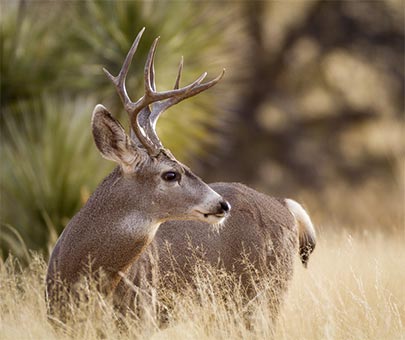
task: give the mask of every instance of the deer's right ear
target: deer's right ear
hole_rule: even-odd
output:
[[[114,161],[121,165],[124,170],[129,169],[141,156],[122,126],[110,113],[103,105],[97,104],[92,115],[92,130],[94,141],[102,156],[107,159]]]

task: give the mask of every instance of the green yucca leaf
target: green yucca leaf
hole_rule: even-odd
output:
[[[88,194],[106,174],[112,166],[101,159],[93,144],[90,129],[90,117],[95,102],[88,99],[77,99],[73,101],[66,99],[62,102],[51,97],[44,97],[33,105],[26,105],[21,107],[22,124],[18,124],[12,119],[6,121],[9,141],[1,144],[1,153],[2,157],[0,190],[2,199],[1,212],[2,219],[6,222],[11,224],[18,230],[30,249],[45,248],[52,231],[59,234],[69,219],[80,207],[84,202]],[[32,116],[39,117],[40,121],[33,121]],[[42,109],[41,114],[34,111]],[[6,117],[13,113],[7,112]]]

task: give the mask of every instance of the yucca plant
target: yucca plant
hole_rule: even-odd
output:
[[[19,124],[14,120],[6,119],[6,128],[11,140],[1,145],[1,174],[0,189],[2,200],[1,209],[3,242],[11,243],[10,227],[4,229],[4,224],[10,225],[19,233],[29,249],[46,249],[47,244],[54,241],[53,237],[61,232],[69,219],[85,201],[89,193],[106,174],[111,164],[103,161],[94,147],[90,129],[90,119],[95,100],[88,99],[56,99],[48,96],[44,96],[29,105],[20,105],[19,109],[22,120]],[[35,121],[31,118],[31,114],[42,118]],[[12,113],[7,111],[6,118]]]
[[[45,90],[51,90],[61,86],[59,75],[61,70],[66,64],[64,48],[55,25],[56,19],[62,27],[65,23],[63,17],[58,17],[59,11],[52,11],[59,8],[55,6],[46,14],[37,7],[23,1],[2,2],[2,13],[0,17],[0,44],[1,56],[0,60],[1,80],[1,109],[15,105],[22,100],[29,100],[35,98]]]

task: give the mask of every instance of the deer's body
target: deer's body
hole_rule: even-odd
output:
[[[299,206],[291,207],[297,203],[291,200],[271,197],[238,183],[217,183],[209,185],[232,205],[232,212],[218,231],[203,229],[203,222],[187,221],[173,221],[162,224],[151,244],[135,263],[126,271],[126,277],[138,287],[144,289],[145,285],[160,283],[168,287],[172,284],[173,274],[176,278],[176,283],[192,284],[195,266],[200,260],[215,268],[222,268],[240,279],[248,300],[256,297],[258,285],[253,280],[251,268],[255,270],[255,279],[261,278],[266,282],[272,281],[271,306],[277,309],[292,276],[294,260],[299,248],[302,262],[306,265],[310,249],[315,246],[315,236],[312,224],[306,224],[302,215],[307,213]],[[117,298],[124,307],[133,307],[136,290],[121,280]]]
[[[192,252],[214,265],[219,264],[230,272],[243,273],[242,257],[245,256],[257,268],[267,262],[270,264],[273,257],[286,258],[287,272],[291,270],[292,260],[298,252],[297,248],[298,234],[295,219],[286,206],[282,199],[277,199],[260,193],[244,185],[235,183],[215,183],[210,186],[229,201],[232,206],[232,212],[218,231],[200,229],[203,222],[179,221],[167,222],[160,227],[152,243],[151,251],[159,253],[158,267],[161,274],[173,269],[178,270],[179,274],[189,276],[192,271]],[[148,258],[147,250],[134,265],[135,268]],[[173,268],[173,259],[176,264]]]
[[[299,236],[301,245],[312,251],[314,238],[312,225],[304,210],[296,202],[274,199],[239,184],[217,183],[210,187],[174,158],[168,150],[164,149],[155,131],[156,122],[160,114],[168,108],[215,85],[223,75],[203,84],[205,74],[189,85],[179,89],[180,78],[183,65],[181,61],[174,89],[170,91],[157,92],[153,65],[157,40],[152,45],[145,66],[145,94],[136,102],[131,101],[125,87],[126,74],[142,34],[143,30],[138,34],[116,78],[105,70],[107,75],[114,84],[126,110],[129,114],[131,125],[131,138],[127,135],[118,121],[101,104],[95,107],[92,118],[92,130],[95,143],[103,157],[117,163],[117,167],[99,186],[82,209],[71,220],[60,237],[51,256],[47,276],[47,294],[51,313],[58,311],[66,302],[64,292],[74,295],[76,284],[82,275],[105,273],[105,279],[100,287],[103,292],[112,294],[123,299],[127,293],[120,274],[125,273],[132,274],[135,281],[140,280],[140,267],[148,261],[139,258],[155,237],[153,248],[163,249],[162,244],[167,240],[172,243],[172,250],[186,276],[191,274],[191,270],[186,263],[187,241],[184,233],[189,233],[192,244],[204,246],[209,262],[214,263],[219,259],[226,269],[242,275],[243,269],[239,263],[243,246],[255,266],[275,265],[275,259],[281,259],[279,267],[288,281],[292,271],[292,258],[296,251],[296,243]],[[208,224],[221,224],[228,216],[228,222],[218,235],[209,230]],[[303,222],[304,227],[297,234],[297,222]],[[161,269],[170,268],[161,258]],[[235,209],[229,217],[231,207],[226,199],[230,200]],[[162,223],[166,223],[159,233],[159,228]]]

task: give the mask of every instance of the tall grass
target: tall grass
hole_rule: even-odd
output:
[[[403,292],[405,273],[402,269],[405,263],[404,234],[399,234],[394,237],[386,237],[381,234],[366,238],[345,233],[340,234],[328,232],[320,236],[319,245],[312,257],[307,271],[301,267],[297,257],[296,271],[280,315],[276,323],[272,324],[270,311],[263,298],[254,300],[250,307],[250,326],[245,322],[238,289],[226,294],[234,296],[231,303],[229,299],[223,299],[224,291],[217,291],[217,287],[224,287],[224,282],[231,280],[221,274],[202,277],[197,281],[196,291],[191,289],[181,294],[170,291],[165,292],[173,303],[166,317],[167,321],[162,325],[156,312],[156,303],[146,306],[140,316],[128,315],[118,323],[120,316],[112,307],[111,302],[93,290],[88,291],[90,298],[88,302],[74,308],[73,319],[66,327],[53,328],[47,320],[44,296],[44,278],[46,265],[41,257],[34,255],[29,267],[22,270],[14,260],[10,259],[0,265],[0,333],[3,340],[14,339],[121,339],[277,339],[405,339],[405,298]]]

